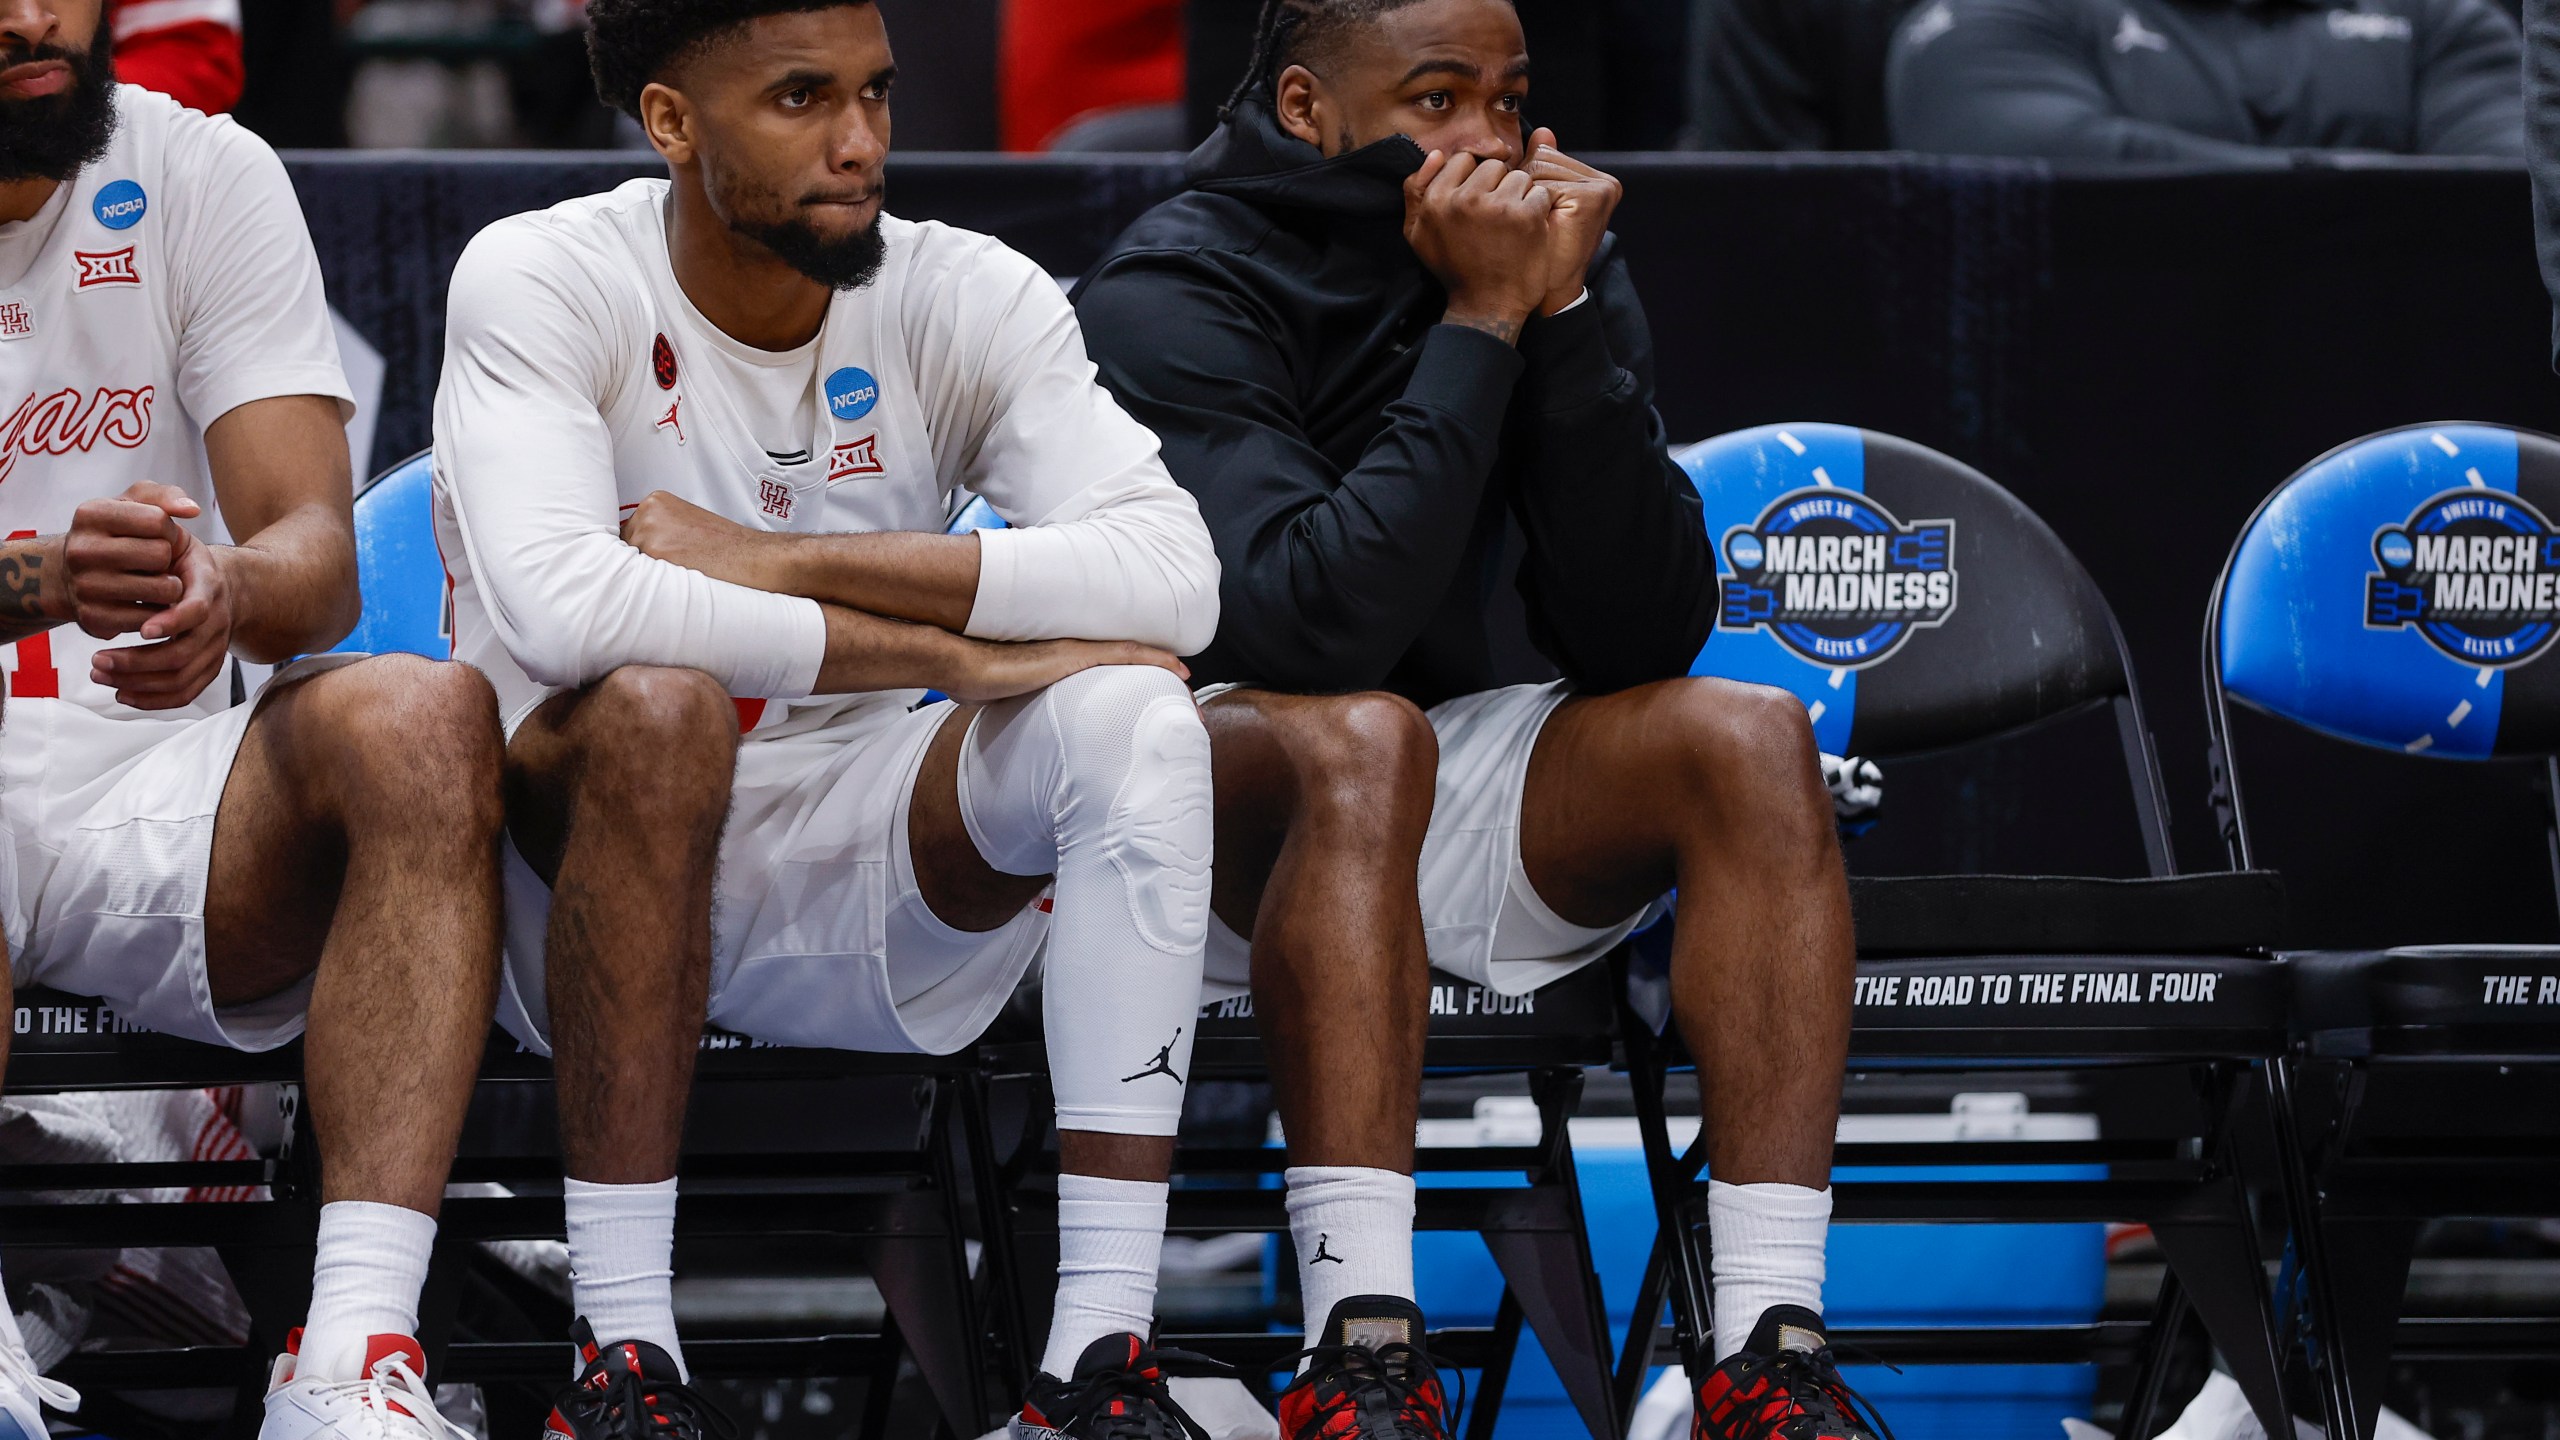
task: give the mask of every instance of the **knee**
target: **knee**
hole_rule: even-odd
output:
[[[407,818],[430,817],[460,833],[495,833],[500,822],[499,784],[503,745],[494,691],[483,674],[469,665],[408,655],[384,655],[358,662],[337,678],[333,720],[342,735],[348,762],[344,775],[355,791],[355,802],[374,801]]]
[[[1098,784],[1117,789],[1133,771],[1165,771],[1149,789],[1196,788],[1204,806],[1208,792],[1209,738],[1185,683],[1169,672],[1150,666],[1103,666],[1082,671],[1052,686],[1047,697],[1054,709],[1067,788]]]
[[[592,790],[595,780],[630,798],[675,806],[691,801],[724,807],[734,775],[739,736],[735,705],[719,682],[701,671],[669,667],[625,666],[608,673],[580,696],[571,728],[580,759],[581,791]]]
[[[1689,785],[1708,807],[1764,827],[1803,821],[1829,833],[1829,810],[1821,778],[1819,753],[1807,709],[1791,692],[1774,687],[1710,679],[1671,681],[1665,699],[1669,711],[1663,731],[1677,737],[1674,776]]]
[[[1329,698],[1292,716],[1282,728],[1282,740],[1296,773],[1301,815],[1309,823],[1331,829],[1349,825],[1365,828],[1418,828],[1427,823],[1433,799],[1438,759],[1437,737],[1423,711],[1400,696],[1373,692]]]

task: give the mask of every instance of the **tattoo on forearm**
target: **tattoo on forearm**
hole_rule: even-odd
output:
[[[43,554],[30,552],[0,552],[0,620],[27,621],[45,619],[42,607],[42,578]]]

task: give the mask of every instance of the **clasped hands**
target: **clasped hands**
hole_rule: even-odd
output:
[[[1516,169],[1469,155],[1434,151],[1405,183],[1405,237],[1419,258],[1449,293],[1448,322],[1484,328],[1511,340],[1531,313],[1553,315],[1574,303],[1623,191],[1615,178],[1559,150],[1552,131],[1541,127],[1531,136],[1527,163]]]

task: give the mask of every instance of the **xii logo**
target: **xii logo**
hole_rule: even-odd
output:
[[[142,282],[136,266],[135,247],[128,246],[116,251],[100,253],[74,251],[74,257],[78,270],[76,288],[83,291],[105,286],[139,286]]]

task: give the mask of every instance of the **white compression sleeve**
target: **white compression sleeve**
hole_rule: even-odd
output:
[[[982,857],[1002,872],[1057,876],[1044,973],[1044,1011],[1059,1126],[1067,1130],[1171,1136],[1178,1123],[1199,1003],[1209,901],[1212,822],[1208,738],[1190,694],[1172,673],[1150,667],[1103,667],[1082,672],[1031,696],[991,706],[980,716],[963,751],[958,787],[963,820]]]

